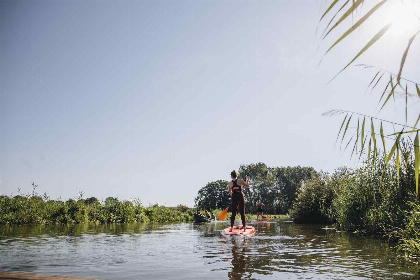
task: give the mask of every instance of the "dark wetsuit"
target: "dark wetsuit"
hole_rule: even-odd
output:
[[[237,180],[232,180],[233,185],[232,190],[231,211],[232,211],[231,222],[231,227],[233,227],[236,215],[238,210],[240,211],[242,223],[244,227],[246,226],[245,217],[245,201],[244,196],[242,192],[241,188],[242,187],[237,184]],[[235,190],[234,189],[235,187],[239,187],[239,189]]]

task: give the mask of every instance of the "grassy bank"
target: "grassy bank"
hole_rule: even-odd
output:
[[[407,165],[399,165],[394,161],[386,165],[385,158],[379,158],[374,162],[366,162],[357,169],[349,169],[345,168],[337,169],[332,175],[322,174],[305,182],[301,186],[297,199],[291,212],[291,216],[295,222],[305,223],[314,222],[335,224],[336,229],[355,231],[359,233],[385,237],[398,242],[398,248],[405,253],[407,257],[420,258],[420,203],[415,194],[414,160],[409,160]]]
[[[172,207],[161,206],[157,204],[149,207],[144,207],[139,203],[125,200],[121,201],[115,198],[109,197],[103,203],[95,198],[81,199],[76,200],[72,199],[65,201],[53,200],[35,195],[19,195],[14,197],[4,196],[0,196],[0,224],[47,224],[70,223],[82,223],[89,222],[101,224],[114,223],[147,222],[183,222],[192,221],[194,210],[184,206]]]

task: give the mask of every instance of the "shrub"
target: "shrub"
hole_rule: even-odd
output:
[[[327,174],[321,173],[320,175],[315,177],[302,183],[296,200],[290,213],[291,217],[295,222],[302,223],[330,223],[332,218],[331,211],[331,206],[333,198],[333,192],[331,180]]]

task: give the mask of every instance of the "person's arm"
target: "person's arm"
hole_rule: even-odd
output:
[[[248,183],[248,179],[246,176],[246,181],[242,180],[243,179],[238,179],[238,184],[247,188],[248,188],[250,187]]]
[[[232,186],[230,182],[228,185],[228,190],[229,194],[232,194]]]

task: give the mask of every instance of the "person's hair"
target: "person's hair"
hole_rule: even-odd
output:
[[[231,178],[237,178],[238,176],[238,174],[236,170],[233,170],[230,175],[231,175]]]

